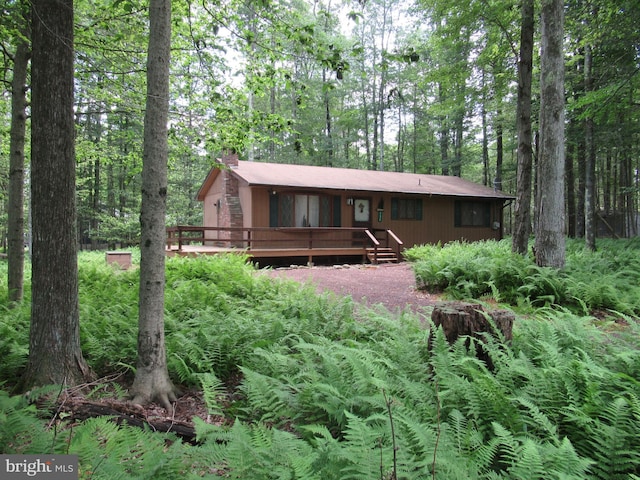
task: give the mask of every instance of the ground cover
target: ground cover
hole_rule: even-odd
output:
[[[175,433],[160,433],[115,423],[106,416],[80,421],[61,407],[61,399],[77,396],[114,406],[123,395],[135,361],[137,271],[120,272],[105,265],[103,255],[83,255],[80,264],[81,337],[85,356],[103,381],[72,392],[53,387],[22,397],[8,392],[27,360],[28,304],[0,312],[0,376],[5,388],[0,391],[0,453],[74,453],[80,456],[81,478],[288,478],[292,479],[545,478],[636,478],[640,461],[640,382],[639,330],[633,314],[638,306],[598,319],[588,314],[589,303],[570,302],[569,307],[535,299],[517,301],[513,341],[508,348],[489,342],[487,349],[495,368],[490,372],[460,340],[452,348],[438,332],[431,351],[427,351],[428,328],[413,311],[394,312],[357,305],[352,298],[256,271],[239,257],[169,259],[167,266],[166,330],[170,373],[187,394],[182,400],[196,437],[190,444]],[[625,255],[601,252],[600,262],[585,257],[582,263],[602,279]],[[158,420],[164,414],[158,408],[141,413]],[[566,278],[577,278],[568,265]],[[6,295],[6,284],[0,284],[1,295]]]

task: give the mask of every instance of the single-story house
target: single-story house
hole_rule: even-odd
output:
[[[255,250],[273,248],[338,248],[361,247],[371,241],[371,236],[393,243],[398,250],[419,244],[465,240],[502,239],[503,207],[514,197],[458,177],[312,166],[239,161],[235,154],[225,156],[209,171],[196,198],[203,203],[203,243],[221,246],[225,243]]]

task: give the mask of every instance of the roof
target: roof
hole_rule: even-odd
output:
[[[488,187],[454,176],[434,175],[327,167],[256,162],[238,161],[238,166],[231,167],[232,172],[251,186],[261,186],[277,188],[323,189],[388,193],[400,193],[442,196],[455,196],[509,200],[515,197]],[[214,167],[203,184],[197,198],[201,201],[219,172],[219,167]]]

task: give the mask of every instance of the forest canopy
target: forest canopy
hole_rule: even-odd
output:
[[[205,175],[219,152],[231,148],[248,160],[457,175],[514,193],[516,189],[516,109],[521,20],[519,3],[457,0],[261,1],[173,2],[171,84],[168,224],[201,224],[201,210],[194,197]],[[136,243],[138,239],[148,4],[137,0],[75,1],[75,98],[78,217],[78,234],[80,244]],[[640,64],[640,7],[635,1],[595,2],[570,0],[565,3],[565,57],[567,229],[570,235],[584,235],[584,198],[587,159],[594,159],[595,209],[614,233],[624,236],[636,233]],[[0,102],[2,129],[0,230],[6,230],[11,80],[18,46],[29,35],[23,21],[26,2],[11,0],[2,5],[3,96]],[[539,102],[540,5],[536,4],[532,90],[532,129],[536,133]]]

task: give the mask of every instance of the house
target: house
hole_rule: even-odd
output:
[[[210,170],[196,198],[204,203],[203,227],[191,227],[199,233],[203,246],[249,248],[252,253],[270,249],[274,255],[313,256],[306,250],[313,249],[313,255],[346,255],[350,252],[358,254],[368,248],[381,252],[386,247],[399,253],[404,248],[419,244],[465,240],[501,239],[502,235],[503,207],[514,197],[457,177],[312,166],[239,161],[237,155],[226,155]]]

